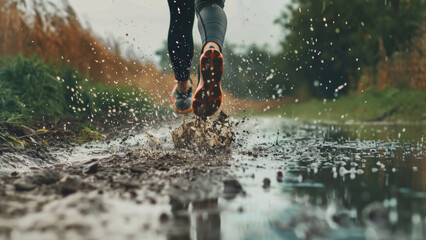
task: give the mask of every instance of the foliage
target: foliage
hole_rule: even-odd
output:
[[[20,56],[14,59],[9,57],[0,59],[1,68],[0,69],[0,113],[23,114],[39,116],[57,116],[65,114],[63,106],[65,105],[65,97],[57,92],[61,92],[61,83],[55,77],[56,70],[45,64],[39,59],[35,57],[27,58]]]
[[[73,130],[74,134],[75,132],[75,137],[70,137],[73,141],[78,142],[85,142],[94,141],[105,140],[106,137],[99,132],[92,129],[96,129],[93,125],[87,124],[77,124],[77,125]]]
[[[5,133],[0,132],[0,145],[7,145],[13,147],[19,148],[23,148],[26,146],[28,146],[28,143],[24,140],[20,140],[16,138],[8,133],[7,132]]]
[[[361,0],[345,1],[323,0],[293,0],[289,7],[276,22],[282,26],[284,31],[290,31],[282,43],[283,51],[282,60],[288,62],[282,66],[284,71],[288,71],[290,78],[301,78],[298,80],[306,82],[311,94],[317,97],[335,97],[339,93],[346,93],[351,87],[355,87],[361,73],[360,68],[374,66],[385,56],[390,56],[394,52],[407,46],[421,25],[425,10],[425,2],[421,0],[389,0],[381,1]]]
[[[146,95],[136,88],[126,87],[107,86],[99,83],[93,86],[89,84],[89,80],[78,73],[69,66],[58,68],[54,68],[52,65],[46,64],[39,58],[35,56],[28,58],[21,55],[15,58],[0,58],[0,120],[19,120],[19,118],[30,118],[34,116],[39,117],[54,118],[69,117],[90,118],[98,116],[108,117],[115,116],[128,116],[139,117],[146,116],[152,109],[152,104]]]

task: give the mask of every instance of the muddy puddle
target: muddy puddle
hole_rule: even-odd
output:
[[[2,164],[0,183],[0,239],[424,239],[426,232],[426,157],[424,136],[426,131],[423,125],[355,124],[325,124],[296,122],[277,118],[231,119],[226,123],[233,125],[226,132],[231,148],[219,144],[219,150],[212,152],[198,149],[210,141],[224,136],[222,131],[209,131],[209,138],[203,137],[197,130],[198,123],[186,119],[186,127],[179,134],[200,139],[189,149],[175,149],[172,133],[183,120],[172,123],[164,123],[105,142],[87,144],[68,149],[52,149],[47,152],[49,161],[43,162],[24,157],[17,152],[2,153],[1,162],[5,163],[6,156],[20,157],[22,161],[13,165]],[[190,128],[195,132],[184,132]]]

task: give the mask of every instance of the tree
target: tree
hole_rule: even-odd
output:
[[[282,65],[281,71],[288,73],[291,79],[296,78],[300,81],[306,82],[311,95],[318,97],[324,97],[331,98],[348,92],[350,88],[354,88],[361,74],[361,67],[374,67],[384,57],[389,56],[394,52],[402,49],[407,46],[420,27],[425,13],[425,4],[423,0],[386,0],[382,1],[364,0],[353,0],[349,1],[341,0],[294,0],[276,21],[289,33],[282,42],[283,51],[280,60],[288,62]]]

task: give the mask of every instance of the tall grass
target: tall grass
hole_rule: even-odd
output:
[[[418,38],[413,39],[413,43],[409,51],[407,52],[400,53],[394,56],[388,61],[380,63],[378,67],[378,82],[379,86],[391,86],[401,88],[405,88],[426,91],[426,28],[424,25],[421,29],[422,33]]]
[[[143,117],[152,113],[153,109],[153,105],[151,100],[137,88],[108,86],[101,83],[93,85],[88,80],[68,65],[64,67],[55,67],[50,64],[46,64],[41,58],[34,56],[28,58],[21,55],[15,57],[0,58],[0,120],[4,120],[8,118],[23,116],[30,117],[34,116],[39,117],[53,118],[68,117],[90,118],[99,117]]]
[[[0,112],[7,112],[11,114],[15,113],[22,114],[29,114],[39,116],[43,115],[48,116],[60,116],[65,114],[65,109],[66,101],[64,95],[60,94],[61,90],[61,84],[56,78],[56,70],[45,64],[40,60],[35,57],[27,58],[20,56],[14,59],[8,57],[0,59],[1,68],[0,69]]]
[[[119,51],[116,43],[110,44],[113,46],[108,46],[101,40],[92,34],[89,29],[84,29],[78,20],[76,15],[70,5],[67,10],[68,15],[65,19],[55,16],[50,16],[48,23],[44,22],[41,16],[43,14],[34,9],[36,16],[33,22],[29,23],[24,13],[18,9],[17,4],[23,4],[18,1],[8,5],[5,0],[0,0],[0,56],[16,56],[21,53],[27,57],[35,54],[39,56],[47,62],[51,61],[56,64],[56,62],[61,61],[69,64],[75,69],[84,74],[89,74],[92,78],[97,80],[106,84],[118,84],[127,85],[132,84],[144,78],[152,78],[159,73],[152,64],[145,64],[132,60],[125,59]]]

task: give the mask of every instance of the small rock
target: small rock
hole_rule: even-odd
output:
[[[98,162],[94,162],[96,163],[92,163],[88,165],[83,168],[83,173],[86,174],[93,174],[97,172],[98,170],[98,166],[99,166]]]
[[[133,167],[129,169],[131,170],[130,171],[133,173],[137,173],[140,174],[144,172],[144,170],[142,168],[138,167]]]
[[[77,191],[81,188],[82,183],[81,179],[77,176],[67,176],[60,184],[61,194],[64,196],[66,196],[73,193]]]
[[[28,181],[34,184],[39,185],[44,185],[42,184],[48,185],[53,184],[59,181],[62,177],[62,173],[60,172],[48,169],[49,170],[46,170],[38,172],[34,172],[34,174],[33,175],[28,177]]]
[[[23,181],[22,181],[15,183],[15,190],[18,191],[30,191],[36,188],[36,185]]]

